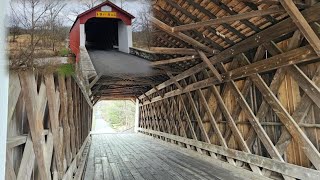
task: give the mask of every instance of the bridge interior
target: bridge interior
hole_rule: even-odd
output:
[[[72,76],[61,75],[54,72],[40,73],[30,70],[10,73],[10,84],[6,173],[6,178],[10,180],[23,179],[62,180],[73,179],[217,179],[283,179],[288,180],[305,179],[320,180],[320,64],[319,60],[320,50],[320,3],[312,0],[249,1],[245,0],[220,1],[178,0],[154,0],[152,4],[152,47],[146,51],[133,47],[131,55],[108,49],[115,43],[112,37],[106,37],[107,45],[101,43],[93,34],[106,35],[98,28],[105,27],[94,19],[86,31],[89,35],[88,42],[97,43],[88,53],[97,71],[97,76],[90,78],[88,87],[79,72]],[[92,107],[97,101],[107,99],[135,99],[138,108],[136,134],[115,134],[91,135],[92,117]],[[115,21],[105,20],[113,25],[107,30],[114,31]],[[107,1],[102,4],[114,7],[111,2]]]

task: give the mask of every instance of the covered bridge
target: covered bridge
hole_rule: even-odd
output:
[[[129,29],[131,16],[108,1],[79,16],[70,32],[76,36],[70,46],[78,58],[77,65],[77,75],[72,77],[50,74],[36,74],[30,71],[13,74],[10,88],[6,172],[6,179],[186,179],[320,179],[320,77],[320,39],[320,3],[312,0],[152,0],[152,47],[148,49],[130,48],[131,44],[127,44],[130,51],[121,52],[121,41],[113,35],[98,39],[106,31],[100,31],[102,26],[121,37],[119,30],[123,24]],[[92,107],[97,101],[105,99],[129,99],[137,100],[136,134],[118,134],[90,135],[92,120]],[[139,71],[122,66],[136,61],[142,64]],[[110,74],[98,68],[102,66],[119,68]],[[107,56],[97,56],[95,48],[107,52]],[[98,18],[100,11],[107,13],[103,19]],[[85,70],[90,64],[90,74]],[[97,59],[102,60],[97,67]],[[125,17],[117,17],[122,13]]]

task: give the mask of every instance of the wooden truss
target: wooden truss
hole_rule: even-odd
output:
[[[6,180],[37,179],[49,180],[66,179],[81,179],[86,157],[88,152],[90,137],[89,133],[91,129],[92,108],[88,103],[79,86],[76,82],[73,77],[68,77],[51,73],[44,74],[36,73],[30,70],[26,70],[19,72],[10,72],[9,104],[8,129],[6,171]]]
[[[282,7],[254,11],[241,14],[237,14],[221,2],[213,1],[208,4],[213,3],[231,15],[219,19],[201,4],[187,0],[179,3],[173,0],[163,0],[154,4],[155,16],[151,20],[156,27],[166,33],[166,42],[157,38],[157,46],[167,46],[168,42],[178,42],[172,48],[188,48],[188,52],[192,52],[191,46],[197,54],[185,54],[186,56],[152,62],[153,66],[164,65],[175,65],[197,59],[201,60],[187,68],[181,73],[175,76],[167,72],[169,79],[140,96],[140,114],[139,131],[167,141],[243,168],[250,170],[263,176],[274,178],[279,177],[286,179],[320,179],[320,148],[319,139],[320,89],[319,37],[320,3],[312,4],[300,12],[291,0],[280,0]],[[201,38],[196,33],[211,33],[222,27],[235,34],[238,38],[217,33],[211,39],[212,43],[207,43],[205,37]],[[255,26],[249,19],[260,16],[275,24],[263,28]],[[236,30],[235,24],[227,24],[236,21],[242,23],[254,32],[247,37]],[[199,22],[198,17],[209,16],[209,20]],[[277,13],[283,14],[284,10],[289,16],[273,15]],[[250,8],[255,4],[245,1]],[[272,20],[284,18],[279,22]],[[211,28],[215,24],[217,29]],[[218,43],[223,38],[223,43]],[[201,13],[196,15],[195,11]]]

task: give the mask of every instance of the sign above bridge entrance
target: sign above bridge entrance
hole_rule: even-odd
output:
[[[96,12],[96,17],[101,18],[117,18],[117,13],[115,12],[103,12],[100,11]]]

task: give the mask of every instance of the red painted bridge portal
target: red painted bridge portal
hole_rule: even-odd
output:
[[[134,17],[130,14],[109,1],[103,3],[78,15],[70,31],[70,47],[72,51],[76,56],[78,61],[80,54],[80,48],[81,46],[85,47],[87,45],[92,48],[103,49],[111,49],[115,46],[119,48],[119,51],[129,53],[129,49],[132,45],[132,33],[131,24]]]

